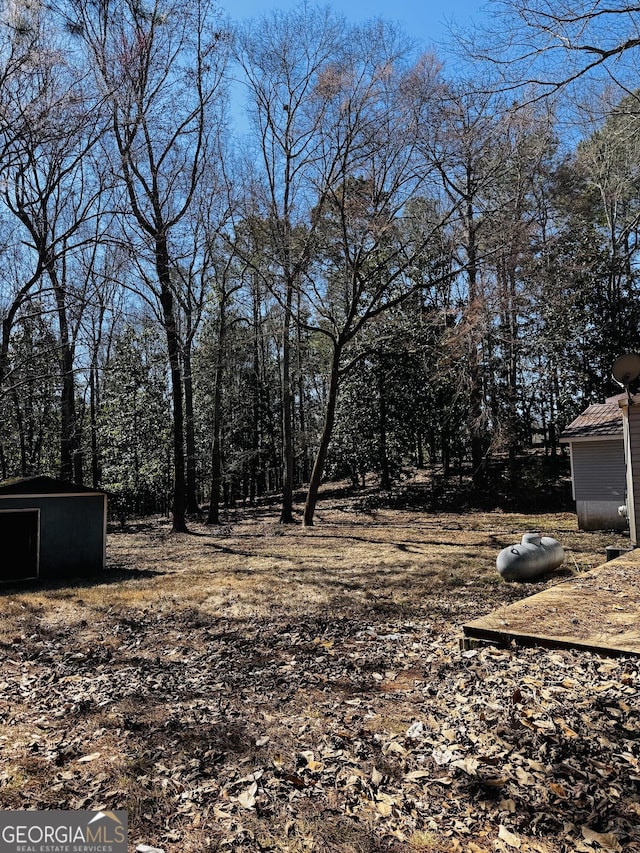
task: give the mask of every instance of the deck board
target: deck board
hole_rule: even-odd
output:
[[[585,573],[573,577],[513,604],[502,607],[463,626],[465,637],[486,640],[503,645],[513,642],[523,645],[537,645],[554,648],[578,648],[609,655],[640,655],[640,548]]]

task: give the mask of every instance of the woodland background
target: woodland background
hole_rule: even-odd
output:
[[[464,499],[497,502],[567,474],[558,440],[561,430],[588,404],[615,392],[609,373],[616,355],[640,347],[638,251],[640,204],[640,124],[635,67],[637,12],[618,3],[608,9],[539,3],[525,11],[491,2],[483,32],[459,32],[446,58],[419,53],[406,34],[385,20],[355,27],[330,9],[307,6],[237,26],[210,0],[181,4],[168,0],[13,1],[4,3],[0,28],[0,478],[44,473],[107,489],[116,515],[171,511],[174,530],[184,530],[187,516],[208,505],[208,522],[219,523],[220,508],[278,492],[282,499],[281,522],[293,521],[295,489],[306,486],[305,523],[311,526],[321,479],[344,476],[360,486],[371,472],[387,490],[408,466],[431,466],[440,479],[434,503],[466,472]]]

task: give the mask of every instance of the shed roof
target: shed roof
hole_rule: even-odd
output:
[[[46,476],[34,476],[9,479],[0,482],[0,496],[7,495],[18,495],[67,494],[105,494],[102,490],[60,480]]]
[[[593,438],[622,438],[623,428],[622,414],[619,404],[620,397],[609,398],[605,403],[591,405],[572,422],[566,428],[560,436],[561,441],[566,442],[580,438],[584,439]]]

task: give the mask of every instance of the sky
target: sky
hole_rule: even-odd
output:
[[[447,62],[449,68],[446,45],[452,43],[450,29],[468,30],[472,24],[480,25],[487,15],[487,8],[491,0],[307,0],[310,6],[330,7],[353,23],[361,23],[376,18],[381,18],[397,23],[416,43],[416,50],[420,52],[432,50],[439,60]],[[217,0],[222,12],[234,22],[241,22],[248,19],[258,19],[273,10],[287,11],[296,8],[303,0]],[[231,116],[236,132],[243,136],[248,130],[244,93],[241,87],[231,85]]]
[[[453,22],[462,30],[471,20],[479,24],[484,15],[482,10],[486,5],[486,0],[332,0],[320,0],[310,5],[328,5],[354,23],[362,22],[378,17],[399,23],[405,31],[426,49],[445,43],[448,39],[448,26]],[[301,0],[219,0],[221,6],[234,21],[261,17],[264,13],[274,9],[288,10],[296,7]]]

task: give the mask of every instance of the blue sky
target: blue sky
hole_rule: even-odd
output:
[[[448,25],[453,21],[460,29],[464,29],[471,19],[478,24],[484,16],[482,11],[486,4],[486,0],[336,0],[328,2],[318,2],[310,5],[330,6],[353,22],[359,22],[380,17],[399,23],[408,34],[420,42],[425,49],[448,41]],[[299,5],[299,0],[219,0],[221,6],[234,21],[239,21],[249,18],[256,18],[273,9],[290,9]]]
[[[402,28],[415,42],[418,51],[432,49],[440,60],[446,60],[446,45],[452,41],[448,27],[452,26],[463,31],[473,23],[479,25],[486,16],[489,0],[308,0],[309,5],[322,7],[329,6],[348,20],[357,23],[377,18],[383,18],[400,24]],[[290,10],[300,5],[301,0],[217,0],[221,9],[233,22],[240,22],[247,19],[258,19],[263,15],[275,9]],[[248,129],[244,107],[244,94],[241,88],[232,85],[231,114],[236,131],[242,134]]]

